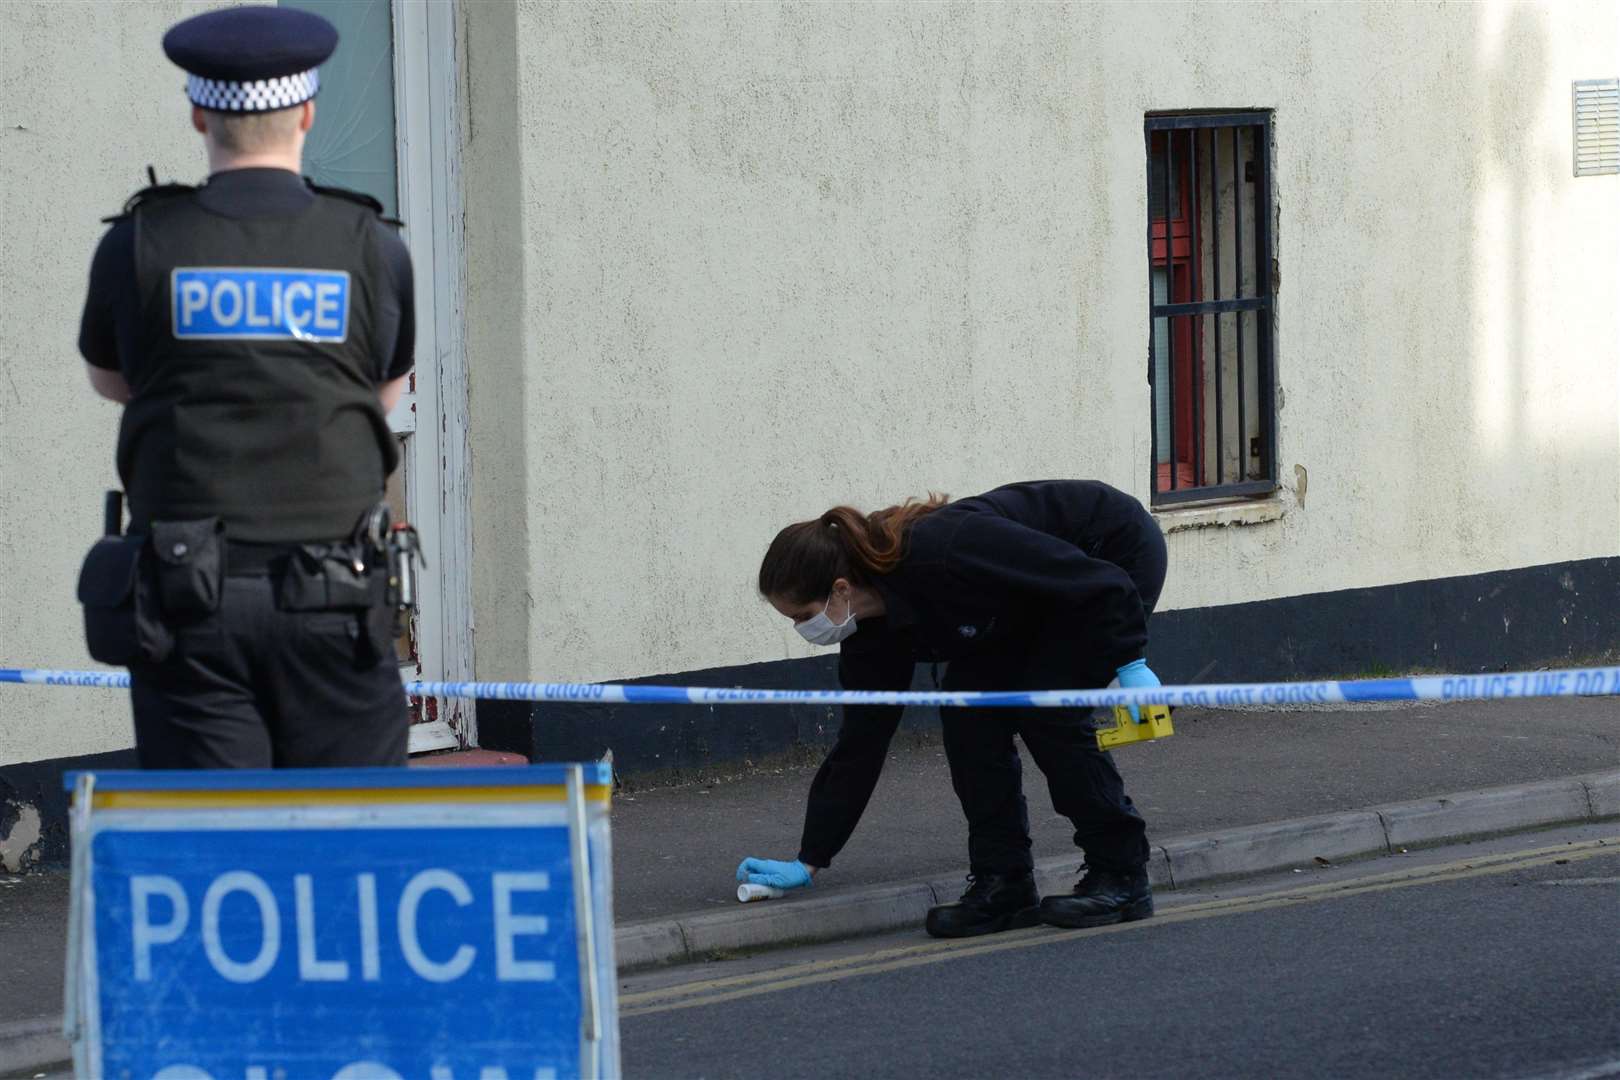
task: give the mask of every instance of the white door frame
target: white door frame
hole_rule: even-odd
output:
[[[469,486],[467,371],[463,314],[460,146],[455,3],[451,0],[392,0],[399,205],[415,270],[417,377],[390,420],[396,431],[412,433],[405,445],[410,467],[409,516],[420,535],[426,565],[421,574],[421,609],[416,630],[421,679],[463,681],[473,678],[473,638],[470,579],[471,532]],[[434,719],[411,726],[411,752],[477,745],[475,716],[471,700],[423,701],[424,715]]]

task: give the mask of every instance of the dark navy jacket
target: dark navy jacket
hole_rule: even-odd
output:
[[[887,606],[884,617],[864,621],[840,649],[840,682],[847,689],[909,689],[917,662],[959,662],[950,681],[955,689],[1048,689],[1052,687],[974,686],[973,672],[1001,667],[980,659],[1036,647],[1057,637],[1076,657],[1076,679],[1104,686],[1116,668],[1143,656],[1147,640],[1147,619],[1157,601],[1164,574],[1164,540],[1158,525],[1138,500],[1097,481],[1057,480],[1013,484],[948,504],[912,524],[900,566],[873,582]],[[799,858],[810,865],[826,866],[852,833],[875,785],[903,709],[895,706],[846,707],[838,739],[812,785]]]

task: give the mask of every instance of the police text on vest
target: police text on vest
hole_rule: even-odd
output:
[[[176,267],[170,274],[172,333],[177,339],[291,339],[321,343],[341,343],[346,339],[349,317],[350,277],[345,271],[263,268]]]

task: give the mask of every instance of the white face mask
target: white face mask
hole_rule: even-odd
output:
[[[847,601],[848,605],[846,618],[841,623],[834,623],[827,614],[831,596],[822,612],[812,618],[796,624],[795,628],[803,638],[812,644],[822,646],[838,644],[853,634],[857,628],[853,607],[852,597]]]

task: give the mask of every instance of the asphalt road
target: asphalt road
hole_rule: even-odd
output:
[[[1063,932],[1042,928],[959,943],[933,943],[918,933],[651,973],[620,984],[625,1075],[631,1077],[1201,1077],[1457,1077],[1585,1080],[1620,1075],[1620,828],[1610,825],[1525,836],[1249,884],[1237,889],[1162,895],[1158,917],[1129,927]]]

